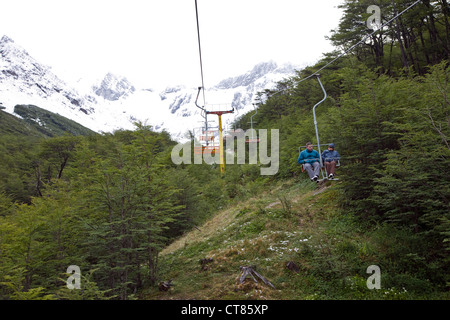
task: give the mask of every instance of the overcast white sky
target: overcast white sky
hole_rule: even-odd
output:
[[[0,0],[0,36],[7,35],[43,64],[53,67],[54,72],[65,81],[83,77],[96,78],[110,72],[125,76],[139,86],[149,87],[182,84],[197,86],[201,85],[195,6],[194,0]],[[197,0],[198,4],[205,87],[211,87],[221,80],[248,71],[257,63],[272,60],[278,63],[290,62],[296,65],[315,62],[324,53],[332,50],[331,44],[324,37],[330,34],[331,29],[337,28],[342,13],[337,7],[343,0]]]

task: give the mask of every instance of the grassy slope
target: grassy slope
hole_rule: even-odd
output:
[[[384,231],[376,228],[369,230],[338,206],[336,200],[338,193],[337,182],[328,182],[319,189],[308,180],[291,180],[279,183],[271,190],[236,203],[221,211],[199,228],[188,233],[164,249],[160,256],[160,278],[165,281],[172,279],[173,287],[167,292],[161,292],[156,288],[152,288],[143,293],[143,298],[152,300],[163,299],[237,300],[244,299],[300,300],[311,299],[449,299],[448,294],[438,292],[418,293],[391,284],[398,275],[390,271],[392,258],[388,258],[393,247],[400,245],[388,229]],[[368,290],[367,285],[367,268],[371,265],[380,265],[382,270],[381,290]],[[257,266],[256,271],[273,284],[276,289],[271,288],[260,280],[256,284],[249,276],[242,285],[239,280],[242,266]],[[292,260],[299,268],[298,272],[288,270],[287,265]],[[203,270],[200,259],[213,258]]]
[[[218,213],[197,230],[193,230],[173,243],[162,251],[159,262],[161,267],[160,276],[163,280],[173,279],[174,287],[168,292],[159,292],[156,288],[146,292],[145,299],[311,299],[332,298],[358,298],[362,280],[364,284],[365,294],[372,294],[365,286],[366,279],[356,276],[359,286],[355,292],[341,288],[338,297],[323,282],[328,273],[340,270],[339,263],[346,263],[347,258],[335,255],[330,247],[342,241],[351,243],[351,255],[363,260],[367,268],[371,263],[370,255],[363,250],[367,244],[364,236],[357,231],[348,229],[351,223],[340,226],[341,214],[333,200],[337,191],[332,182],[319,189],[309,181],[290,180],[279,184],[276,188],[234,205]],[[257,271],[275,286],[275,291],[258,279],[258,284],[249,278],[240,284],[240,266],[251,266],[256,265]],[[299,273],[289,270],[286,266],[289,261],[293,261],[300,269]],[[200,259],[213,258],[212,262],[206,265],[206,270],[202,270]],[[355,274],[337,274],[338,278],[344,276],[355,276]],[[316,274],[323,267],[330,270],[324,270],[322,275]],[[311,254],[311,250],[317,250],[318,254]]]

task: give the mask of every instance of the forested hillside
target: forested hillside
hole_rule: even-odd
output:
[[[280,167],[275,176],[260,176],[260,164],[227,164],[222,177],[216,164],[174,165],[170,153],[176,144],[167,133],[157,133],[145,125],[136,124],[136,130],[94,135],[58,135],[50,138],[23,132],[0,132],[0,299],[248,299],[397,299],[448,299],[450,234],[450,187],[448,175],[450,164],[450,74],[449,57],[450,37],[449,8],[446,1],[423,0],[342,57],[338,55],[366,37],[369,1],[349,0],[342,5],[344,14],[338,27],[329,34],[336,51],[328,53],[316,64],[298,71],[296,76],[280,82],[275,89],[261,92],[257,115],[253,119],[256,129],[280,129]],[[320,69],[320,78],[329,96],[316,110],[321,143],[333,142],[341,156],[341,166],[337,172],[338,180],[319,187],[302,172],[297,161],[299,147],[316,140],[312,109],[324,96],[315,76],[306,79]],[[263,285],[243,289],[234,287],[240,266],[255,265],[273,282],[277,292]],[[383,272],[382,294],[365,288],[366,267],[378,264]],[[378,1],[383,21],[387,21],[416,1]],[[66,288],[67,268],[73,264],[81,268],[83,291]],[[175,285],[168,292],[159,292],[158,284],[171,278]],[[242,116],[234,126],[249,129],[251,113]],[[289,260],[299,267],[295,273],[280,270]],[[211,257],[212,264],[200,271],[199,260]],[[274,250],[282,245],[289,247],[282,253]]]

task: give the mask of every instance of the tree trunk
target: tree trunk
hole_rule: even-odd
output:
[[[401,38],[400,27],[399,19],[397,17],[396,22],[396,32],[395,32],[401,51],[402,57],[402,61],[404,68],[408,69],[410,67],[409,66],[404,45],[403,46],[403,42]],[[392,3],[394,12],[394,16],[396,16],[398,13],[395,4],[395,2],[396,1],[392,0]]]
[[[425,56],[427,63],[428,66],[429,64],[430,66],[431,62],[428,52],[428,49],[426,48],[426,44],[424,39],[423,36],[422,30],[422,26],[425,25],[422,19],[422,23],[421,25],[418,29],[418,33],[421,43],[422,47],[422,51]]]
[[[450,14],[449,6],[448,5],[447,0],[441,0],[442,5],[441,3],[442,12],[444,17],[444,21],[446,29],[446,45],[447,49],[450,44],[450,24],[448,20],[448,18]],[[447,57],[445,58],[449,59],[448,50],[447,51]]]
[[[433,12],[433,8],[431,5],[429,0],[423,0],[424,3],[428,10],[428,14],[427,25],[430,35],[430,39],[433,44],[433,63],[439,63],[441,59],[448,55],[449,50],[447,46],[448,44],[443,42],[440,38],[439,34],[436,28],[436,24],[435,19]],[[441,54],[441,48],[443,48],[446,54]],[[437,43],[440,42],[440,46],[439,43]]]

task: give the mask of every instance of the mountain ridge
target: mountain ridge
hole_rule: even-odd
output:
[[[52,68],[41,64],[30,55],[26,50],[15,43],[12,39],[5,35],[0,39],[0,100],[3,104],[6,112],[13,114],[15,105],[34,105],[72,120],[96,132],[110,132],[120,129],[135,129],[134,123],[138,121],[152,126],[157,131],[167,130],[175,140],[183,140],[187,132],[201,125],[203,119],[200,111],[194,104],[198,88],[191,88],[184,85],[168,86],[161,91],[146,87],[139,88],[129,81],[126,76],[108,72],[103,79],[91,84],[69,84],[53,73]],[[204,102],[206,106],[213,104],[227,104],[235,108],[236,113],[224,119],[225,127],[229,127],[238,115],[253,109],[252,102],[256,93],[275,85],[279,81],[294,74],[294,66],[287,64],[279,67],[274,61],[257,63],[252,69],[237,76],[223,80],[214,86],[205,90],[209,100]]]
[[[67,133],[77,136],[82,135],[93,135],[96,133],[69,119],[33,105],[18,105],[14,107],[15,115],[13,115],[2,110],[0,105],[0,134],[12,134],[22,136],[30,136],[40,138],[46,138],[64,135]]]

